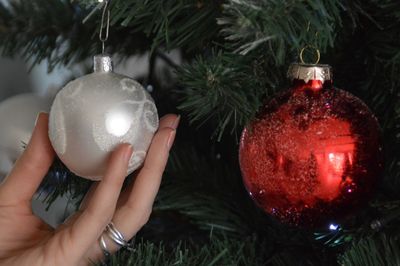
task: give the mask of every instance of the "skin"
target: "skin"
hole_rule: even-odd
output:
[[[152,206],[160,185],[162,177],[180,118],[172,113],[161,118],[159,130],[154,137],[144,164],[133,183],[121,192],[122,186],[127,173],[128,162],[133,150],[129,144],[121,144],[112,154],[109,160],[105,175],[101,181],[93,184],[83,201],[79,210],[55,230],[32,213],[31,200],[52,163],[54,159],[55,153],[48,138],[48,115],[42,112],[38,117],[36,125],[29,144],[23,154],[16,163],[13,169],[0,186],[0,265],[39,265],[43,266],[52,265],[89,265],[104,258],[98,241],[108,223],[112,221],[126,239],[131,239],[148,220],[152,210]],[[118,246],[105,236],[108,250],[112,253],[118,250]]]

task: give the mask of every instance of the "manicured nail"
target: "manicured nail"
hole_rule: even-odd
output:
[[[40,116],[43,114],[44,114],[46,113],[42,111],[38,113],[36,118],[35,121],[34,126],[36,126]]]
[[[174,121],[171,127],[175,129],[177,129],[178,126],[180,121],[181,116],[179,114],[176,119]]]
[[[176,134],[176,130],[174,130],[170,132],[167,142],[167,149],[170,150],[174,142],[174,141]]]
[[[123,158],[124,161],[129,161],[131,157],[133,150],[133,149],[132,145],[128,144],[125,144]]]

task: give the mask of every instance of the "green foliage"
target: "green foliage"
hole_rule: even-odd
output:
[[[152,1],[142,0],[136,1],[116,0],[112,2],[112,25],[118,24],[121,26],[132,28],[134,32],[142,32],[152,39],[152,48],[163,46],[168,50],[179,47],[189,51],[201,45],[214,36],[218,29],[215,25],[215,18],[219,13],[219,6],[218,1],[208,1],[202,2],[190,0],[184,0]]]
[[[270,54],[278,65],[286,62],[286,56],[294,51],[298,51],[307,44],[314,45],[324,52],[328,46],[332,47],[337,29],[342,24],[341,13],[344,8],[341,1],[322,1],[318,0],[306,1],[291,1],[269,0],[260,1],[230,0],[224,4],[223,15],[218,21],[223,28],[222,32],[228,41],[232,42],[236,52],[246,54],[252,51],[256,48],[261,45],[265,48],[264,52]]]
[[[171,250],[167,251],[165,247],[161,244],[156,245],[152,243],[146,242],[136,243],[134,251],[122,251],[113,256],[109,264],[111,266],[131,266],[135,265],[146,266],[150,266],[197,265],[211,266],[216,265],[238,265],[249,266],[264,265],[262,261],[262,252],[258,253],[254,248],[256,240],[252,239],[235,240],[223,238],[219,239],[214,237],[209,240],[208,245],[194,247],[181,242]],[[263,250],[262,245],[259,249]]]
[[[236,168],[228,167],[223,161],[219,160],[212,156],[204,154],[189,143],[179,143],[170,156],[170,160],[164,178],[154,209],[157,211],[176,211],[184,215],[199,228],[206,232],[212,231],[213,235],[226,235],[236,238],[244,237],[253,233],[256,227],[263,227],[266,232],[269,226],[267,225],[268,221],[264,217],[260,217],[258,211],[249,199],[243,200],[247,193],[243,188],[241,178],[238,173]]]
[[[9,8],[0,3],[0,45],[2,54],[10,56],[18,53],[27,60],[31,59],[34,65],[45,59],[49,60],[49,70],[60,64],[66,65],[73,62],[78,62],[101,51],[98,39],[98,34],[101,16],[101,11],[96,12],[85,24],[81,23],[94,6],[92,1],[83,1],[82,6],[67,0],[58,0],[50,2],[46,0],[34,0],[29,2],[11,1]],[[111,5],[111,25],[110,38],[107,44],[107,50],[111,53],[117,52],[121,54],[128,55],[145,51],[149,48],[155,49],[161,46],[165,49],[184,48],[188,51],[204,46],[215,34],[218,30],[215,19],[220,14],[218,1],[210,1],[202,3],[192,0],[147,1],[123,0],[114,0]]]
[[[75,202],[80,202],[87,191],[91,183],[89,180],[81,178],[70,172],[58,158],[53,162],[53,163],[48,173],[42,182],[41,186],[41,190],[38,196],[39,198],[43,193],[45,196],[43,201],[47,206],[48,210],[52,204],[58,197],[66,195]]]
[[[164,211],[176,210],[185,215],[194,223],[206,231],[212,230],[214,234],[221,232],[222,234],[232,233],[237,236],[241,234],[249,231],[245,222],[230,198],[231,195],[234,191],[234,183],[238,182],[240,177],[238,177],[236,172],[229,169],[219,162],[200,156],[199,152],[192,147],[188,146],[190,148],[181,148],[178,153],[176,149],[171,155],[164,182],[157,199],[155,206],[155,210]],[[224,183],[226,186],[226,190],[222,192],[220,188]]]
[[[57,1],[51,2],[44,0],[37,0],[22,3],[17,1],[10,2],[10,7],[6,7],[0,3],[0,45],[2,53],[5,55],[21,54],[24,58],[33,60],[33,64],[38,63],[45,58],[49,58],[52,65],[68,63],[71,59],[73,53],[77,55],[80,51],[79,47],[72,42],[67,47],[66,43],[68,39],[68,34],[74,27],[74,13],[70,3],[67,1]],[[57,57],[61,50],[64,58]],[[75,37],[83,38],[78,33]]]
[[[196,122],[200,125],[208,121],[212,122],[216,129],[215,133],[220,140],[225,129],[229,129],[230,133],[234,133],[238,128],[242,128],[247,122],[249,118],[253,117],[260,104],[261,96],[267,92],[266,83],[263,79],[257,79],[256,72],[258,65],[241,56],[219,52],[213,52],[212,57],[207,59],[199,57],[190,64],[185,64],[179,68],[177,74],[184,89],[177,92],[184,98],[178,108],[188,113],[190,122]]]
[[[400,264],[400,245],[398,237],[394,237],[383,234],[379,234],[379,235],[361,240],[361,241],[353,243],[351,247],[339,258],[339,262],[341,265],[352,266],[376,266],[380,265],[393,266]]]
[[[315,237],[315,240],[320,241],[322,241],[324,245],[329,245],[327,246],[334,247],[339,246],[352,241],[353,239],[354,232],[351,231],[353,230],[346,230],[340,227],[337,228],[339,229],[330,231],[318,232],[314,233]]]

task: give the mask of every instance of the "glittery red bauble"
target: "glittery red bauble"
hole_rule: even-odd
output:
[[[251,196],[262,209],[286,223],[309,227],[319,226],[353,212],[371,196],[382,169],[382,154],[379,125],[375,117],[363,102],[348,92],[332,87],[332,81],[310,80],[306,82],[295,78],[292,88],[275,97],[267,103],[255,119],[243,131],[239,150],[240,164],[244,183]]]

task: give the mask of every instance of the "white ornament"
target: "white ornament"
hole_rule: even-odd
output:
[[[104,174],[110,154],[120,143],[131,143],[134,151],[129,163],[128,174],[137,169],[143,162],[152,139],[158,127],[159,122],[156,107],[153,100],[147,91],[137,82],[127,77],[113,73],[111,57],[103,55],[94,57],[94,73],[79,78],[67,84],[57,95],[51,108],[49,124],[49,136],[52,144],[58,156],[69,169],[79,176],[94,180],[100,180]]]
[[[24,145],[29,142],[37,114],[42,111],[47,112],[50,110],[51,98],[41,97],[33,93],[24,93],[9,98],[0,103],[0,125],[1,123],[0,132],[0,176],[6,174],[12,167],[14,163],[22,153],[24,150]]]

